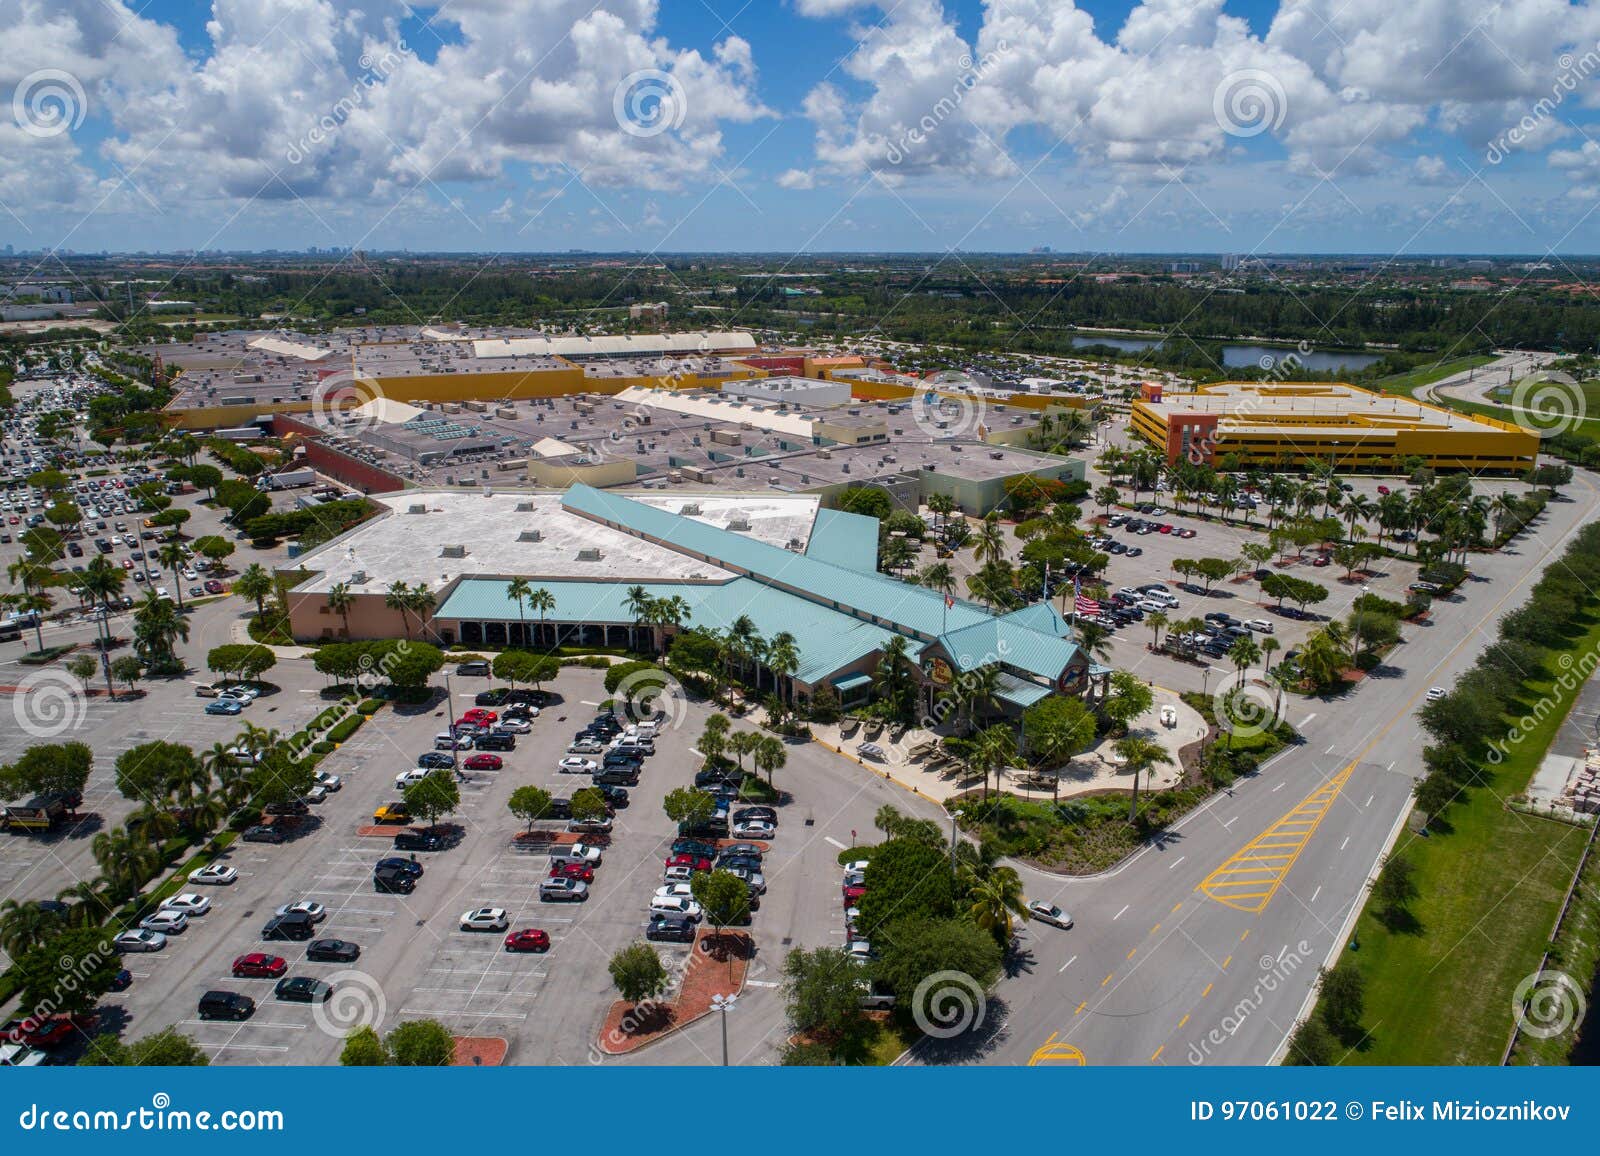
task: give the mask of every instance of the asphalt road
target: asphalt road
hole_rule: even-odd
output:
[[[1026,961],[1019,975],[1001,981],[981,1029],[950,1044],[918,1048],[911,1058],[918,1062],[1149,1064],[1153,1063],[1266,1064],[1275,1058],[1313,986],[1317,970],[1344,942],[1371,872],[1407,813],[1423,741],[1414,712],[1429,686],[1449,684],[1491,640],[1498,617],[1514,608],[1576,527],[1593,519],[1600,497],[1588,475],[1581,475],[1532,531],[1502,553],[1474,558],[1475,579],[1458,598],[1438,605],[1434,625],[1409,628],[1388,677],[1369,680],[1338,700],[1297,700],[1287,713],[1306,740],[1188,817],[1167,837],[1105,877],[1071,882],[1023,868],[1030,897],[1056,901],[1076,918],[1069,932],[1031,923],[1025,931]]]

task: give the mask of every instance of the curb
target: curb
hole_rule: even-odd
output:
[[[928,795],[917,788],[894,777],[891,771],[883,770],[880,777],[904,790],[921,798],[945,810],[945,802]],[[827,749],[843,758],[864,768],[871,766],[863,759],[817,737],[813,736],[810,741]]]

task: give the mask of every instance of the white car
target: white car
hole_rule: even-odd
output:
[[[277,907],[275,913],[278,917],[294,913],[302,913],[308,916],[313,923],[319,923],[327,917],[327,910],[323,904],[313,901],[298,901]]]
[[[701,906],[691,898],[676,896],[657,897],[652,898],[649,910],[653,914],[666,914],[681,915],[693,921],[699,921],[703,914]]]
[[[846,874],[864,873],[868,867],[869,861],[865,859],[851,861],[843,866]]]
[[[463,913],[460,920],[460,930],[477,931],[503,931],[509,927],[509,919],[505,909],[494,907],[483,907]]]
[[[851,959],[859,962],[864,963],[874,958],[873,950],[869,941],[864,939],[853,939],[846,946],[846,952]]]
[[[570,756],[560,759],[556,767],[561,773],[584,774],[592,774],[598,770],[598,765],[592,760],[574,756]]]
[[[567,749],[569,754],[586,754],[601,753],[606,749],[603,743],[592,740],[583,740],[572,743]]]
[[[690,866],[671,866],[664,869],[663,878],[667,883],[685,883],[693,878],[694,872]]]
[[[1246,620],[1243,624],[1246,628],[1255,633],[1270,634],[1274,633],[1275,629],[1274,625],[1270,620],[1255,619],[1253,620]]]
[[[1430,702],[1439,700],[1446,696],[1447,692],[1444,688],[1437,686],[1433,686],[1426,692],[1426,700]]]
[[[183,912],[159,910],[139,921],[142,929],[167,935],[184,933],[187,926],[187,917]]]
[[[189,917],[203,916],[209,912],[212,904],[209,898],[196,893],[183,893],[166,899],[160,906],[160,910],[180,913]]]
[[[515,734],[525,734],[531,731],[531,725],[527,720],[518,718],[501,718],[495,726],[502,731]]]
[[[777,826],[765,820],[748,820],[733,825],[731,834],[735,837],[740,838],[770,839],[775,836]]]
[[[1027,906],[1031,917],[1045,923],[1064,929],[1069,929],[1074,925],[1071,916],[1062,910],[1059,906],[1042,901],[1030,901]]]
[[[396,789],[402,790],[427,778],[434,771],[424,768],[414,768],[397,774],[395,781]]]
[[[238,699],[249,702],[253,701],[261,695],[258,689],[242,684],[232,684],[219,688],[221,695]]]
[[[234,883],[238,877],[237,869],[219,864],[212,864],[191,872],[188,877],[189,883],[200,885],[225,885]]]
[[[325,787],[317,783],[302,797],[303,801],[309,804],[321,804],[326,800],[328,793]]]
[[[600,849],[588,844],[580,842],[554,848],[549,855],[552,863],[585,863],[596,867],[602,862],[602,853]]]
[[[113,947],[119,952],[150,952],[162,950],[166,946],[167,938],[164,933],[142,929],[124,932],[113,938]]]
[[[862,757],[880,761],[885,758],[885,753],[882,747],[875,742],[863,742],[858,747],[858,752]]]
[[[655,898],[668,898],[675,897],[689,899],[693,899],[692,887],[689,883],[680,882],[676,883],[668,883],[656,889]]]
[[[841,885],[846,888],[865,886],[865,876],[864,872],[846,872]]]
[[[227,753],[231,760],[237,763],[259,764],[263,757],[261,752],[251,750],[241,745],[237,745],[228,749]],[[220,695],[217,697],[231,697],[233,696]],[[242,706],[245,700],[240,700]]]
[[[316,784],[330,794],[338,791],[342,788],[342,778],[338,775],[325,771],[318,771],[316,775]]]

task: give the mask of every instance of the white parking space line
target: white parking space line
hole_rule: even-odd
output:
[[[403,1007],[400,1014],[456,1018],[481,1019],[491,1018],[515,1020],[525,1020],[529,1017],[527,1013],[457,1011]]]
[[[825,836],[823,840],[841,851],[847,849],[847,845],[829,836]]]
[[[1058,974],[1062,973],[1075,962],[1078,956],[1074,955],[1058,969]]]

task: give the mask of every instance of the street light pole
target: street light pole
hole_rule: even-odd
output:
[[[453,706],[453,694],[450,683],[450,675],[444,675],[447,699],[447,708],[451,741],[450,747],[453,773],[459,778],[459,758],[457,742],[456,723]]]
[[[722,1067],[730,1066],[727,1027],[727,1014],[735,1005],[738,998],[736,994],[725,995],[719,994],[712,995],[712,1008],[720,1013],[721,1021],[722,1047]]]

